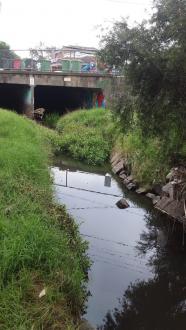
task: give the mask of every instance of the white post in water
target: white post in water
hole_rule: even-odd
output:
[[[105,177],[104,186],[109,187],[111,187],[111,175],[107,173],[106,173]]]
[[[68,184],[68,173],[69,169],[67,169],[66,172],[66,188]]]

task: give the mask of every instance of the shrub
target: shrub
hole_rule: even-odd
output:
[[[165,175],[167,174],[170,165],[169,160],[165,151],[164,144],[157,138],[144,138],[141,133],[140,129],[136,129],[136,130],[129,132],[125,135],[121,134],[118,138],[116,143],[115,148],[120,150],[129,164],[133,174],[139,183],[150,185],[154,182],[159,182],[165,179]]]
[[[61,116],[57,113],[49,113],[51,114],[46,114],[44,117],[44,122],[43,120],[44,125],[48,126],[47,127],[55,129],[58,121],[60,117]]]
[[[63,152],[65,152],[72,156],[73,158],[82,160],[90,164],[101,164],[108,160],[113,144],[114,130],[114,126],[111,113],[107,110],[99,109],[93,109],[91,110],[81,110],[73,112],[64,116],[59,119],[57,126],[57,130],[59,133],[60,137],[58,141],[58,148]]]

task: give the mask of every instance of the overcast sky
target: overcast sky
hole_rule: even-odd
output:
[[[99,31],[95,27],[100,24],[106,25],[110,22],[120,18],[129,16],[131,23],[135,21],[140,22],[143,18],[147,18],[146,8],[151,13],[152,0],[65,0],[0,0],[2,4],[0,14],[0,39],[10,44],[12,49],[23,49],[37,46],[41,40],[48,46],[55,46],[60,47],[63,45],[77,45],[98,47],[98,40],[97,36]]]

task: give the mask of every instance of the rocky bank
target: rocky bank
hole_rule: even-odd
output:
[[[133,191],[139,194],[145,195],[152,200],[154,207],[160,211],[167,214],[167,215],[183,224],[186,222],[186,167],[182,166],[175,167],[170,170],[165,179],[165,183],[155,183],[149,188],[144,187],[139,184],[135,179],[131,173],[131,169],[128,167],[127,162],[124,158],[121,153],[114,152],[112,155],[110,160],[113,172],[117,175],[128,190]]]

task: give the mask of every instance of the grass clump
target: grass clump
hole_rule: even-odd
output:
[[[86,294],[84,285],[85,281],[85,271],[89,264],[86,254],[87,245],[80,238],[77,227],[74,222],[67,214],[64,207],[53,204],[50,174],[48,168],[48,155],[49,151],[44,140],[42,129],[29,120],[7,111],[0,109],[0,142],[1,146],[0,153],[0,198],[1,202],[0,209],[0,326],[3,330],[20,329],[75,329],[74,322],[79,316],[84,304]],[[47,294],[39,299],[39,294],[44,288]]]
[[[55,129],[58,121],[60,117],[61,116],[57,113],[48,113],[50,114],[45,114],[43,121],[43,124],[49,128]]]
[[[165,178],[171,167],[181,165],[185,165],[186,155],[186,143],[181,141],[179,137],[179,132],[175,129],[170,130],[170,134],[166,136],[166,141],[156,136],[145,136],[140,128],[134,125],[134,128],[124,133],[122,128],[116,139],[115,146],[115,150],[119,150],[123,155],[127,162],[130,169],[132,173],[139,183],[142,183],[150,186],[154,183],[158,183],[165,182]]]
[[[152,184],[152,183],[164,181],[165,177],[168,172],[170,168],[170,160],[162,143],[158,138],[151,138],[142,136],[140,129],[136,129],[125,134],[120,134],[117,139],[115,146],[115,149],[120,151],[123,155],[132,173],[139,183],[147,184],[147,186]]]
[[[58,140],[55,140],[57,144],[59,150],[65,153],[71,155],[75,159],[83,160],[89,164],[102,164],[108,160],[113,143],[113,139],[114,127],[113,123],[112,116],[109,110],[97,109],[92,109],[90,110],[79,110],[68,114],[60,118],[57,125],[57,131],[59,134]]]

